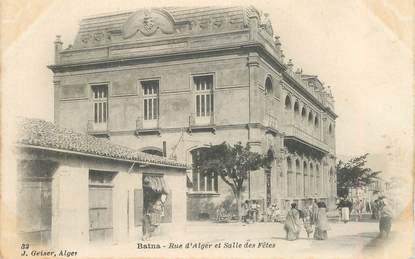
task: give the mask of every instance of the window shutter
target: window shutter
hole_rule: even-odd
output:
[[[164,212],[164,217],[162,218],[162,222],[165,223],[171,223],[172,221],[172,192],[170,189],[168,192],[167,198],[165,203]]]
[[[142,225],[143,215],[143,190],[141,189],[134,189],[134,222],[135,226],[140,226]]]

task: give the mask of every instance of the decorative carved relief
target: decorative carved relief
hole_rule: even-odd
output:
[[[270,20],[269,15],[268,13],[262,13],[261,15],[261,19],[260,28],[264,29],[270,36],[273,36],[273,30],[272,25]]]
[[[142,35],[146,36],[150,36],[154,34],[158,31],[160,31],[165,34],[171,34],[175,32],[175,28],[174,21],[169,16],[162,12],[157,10],[153,10],[141,9],[136,12],[129,17],[126,22],[123,26],[123,37],[126,39],[136,35],[137,32],[141,32]]]
[[[88,44],[92,38],[93,37],[89,34],[88,34],[81,36],[81,42],[84,44]]]
[[[201,30],[208,30],[210,26],[211,20],[208,18],[203,19],[201,20],[199,25]]]
[[[104,38],[104,33],[100,32],[94,33],[94,37],[93,35],[95,41],[99,42],[103,40]]]
[[[214,29],[218,29],[222,27],[223,25],[223,19],[221,18],[215,18],[213,22],[213,27]]]

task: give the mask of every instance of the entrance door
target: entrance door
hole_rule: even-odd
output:
[[[51,185],[50,178],[44,178],[41,177],[37,178],[32,178],[28,181],[21,181],[20,188],[18,195],[18,213],[20,221],[19,223],[20,233],[23,240],[31,244],[38,245],[46,245],[50,244],[51,234],[52,204],[51,199]]]
[[[112,172],[95,171],[91,170],[90,173],[89,198],[89,239],[91,243],[102,242],[108,243],[112,242],[113,236],[113,213],[112,206],[113,202],[112,197],[112,179],[114,175]]]

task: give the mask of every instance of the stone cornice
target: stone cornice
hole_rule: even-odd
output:
[[[214,48],[210,47],[206,48],[200,48],[180,50],[167,53],[157,54],[153,54],[143,55],[125,58],[126,57],[114,58],[108,58],[100,60],[90,61],[84,61],[62,64],[56,64],[47,66],[55,73],[70,71],[82,70],[95,68],[116,67],[121,66],[125,66],[142,63],[150,62],[154,62],[155,58],[159,63],[161,59],[162,60],[170,61],[171,60],[179,60],[185,58],[196,58],[202,56],[211,55],[212,53],[221,55],[236,52],[244,52],[246,43],[240,43],[236,44],[229,44],[218,46]]]

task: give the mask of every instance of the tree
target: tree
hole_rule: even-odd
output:
[[[351,159],[345,163],[340,160],[336,166],[337,176],[337,195],[340,197],[347,197],[349,189],[350,188],[364,187],[372,183],[377,179],[379,179],[378,175],[382,172],[378,171],[374,171],[364,165],[366,165],[368,153],[364,154],[364,155],[357,157]]]
[[[264,167],[269,166],[273,157],[269,155],[265,156],[251,151],[248,143],[245,147],[239,142],[233,146],[223,142],[222,144],[216,145],[212,145],[208,148],[200,149],[196,157],[193,162],[195,167],[199,169],[203,174],[208,175],[217,174],[231,188],[237,203],[238,215],[241,219],[241,194],[244,182],[248,177],[250,171],[254,171]]]

